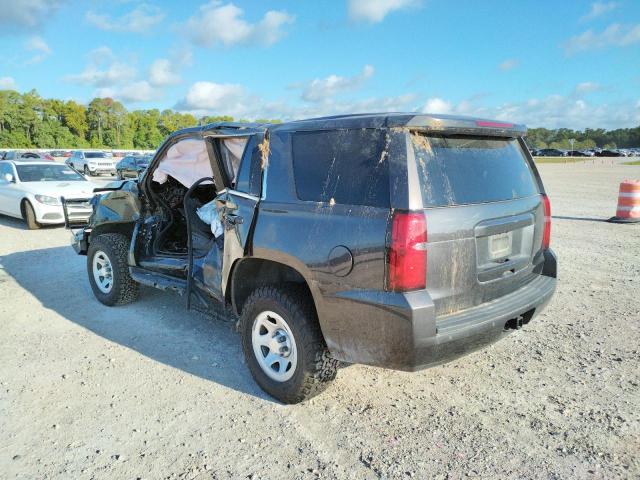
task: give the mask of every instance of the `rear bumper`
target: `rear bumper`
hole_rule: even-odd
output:
[[[406,366],[408,370],[416,370],[444,363],[491,344],[501,339],[513,331],[513,326],[527,323],[544,309],[551,299],[556,287],[556,278],[541,275],[530,283],[518,290],[501,298],[458,313],[438,318],[436,325],[436,335],[414,338],[414,356],[411,362]]]
[[[444,363],[500,340],[513,331],[510,327],[527,323],[544,309],[553,295],[556,285],[556,257],[549,249],[545,254],[545,267],[541,275],[514,292],[483,304],[445,316],[436,316],[434,304],[428,292],[420,291],[406,293],[376,292],[365,291],[340,293],[341,300],[339,308],[342,313],[342,323],[339,329],[335,329],[321,318],[321,325],[328,345],[333,355],[340,360],[408,371],[414,371]]]

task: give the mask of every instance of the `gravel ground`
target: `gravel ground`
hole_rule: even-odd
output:
[[[547,310],[535,321],[496,345],[440,367],[412,374],[354,365],[341,370],[332,388],[306,404],[286,407],[271,400],[253,382],[243,360],[239,339],[229,323],[184,310],[182,297],[145,288],[138,303],[120,308],[105,308],[94,299],[87,282],[84,257],[77,257],[69,246],[69,233],[59,227],[27,232],[20,221],[0,217],[0,456],[0,478],[190,478],[461,478],[469,476],[506,478],[640,478],[640,257],[640,225],[616,225],[601,221],[614,214],[619,180],[640,176],[640,166],[582,165],[542,165],[542,173],[551,198],[554,217],[552,244],[560,258],[560,279],[557,293]]]

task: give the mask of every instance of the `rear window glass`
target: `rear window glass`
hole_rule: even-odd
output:
[[[387,155],[382,153],[384,137],[380,130],[370,129],[300,132],[293,134],[292,141],[294,177],[298,197],[302,200],[320,202],[334,202],[340,204],[363,205],[381,207],[389,207],[389,184]]]
[[[471,136],[443,136],[412,134],[412,142],[415,149],[424,207],[482,203],[515,199],[539,194],[538,187],[528,162],[522,151],[517,139],[511,139]]]

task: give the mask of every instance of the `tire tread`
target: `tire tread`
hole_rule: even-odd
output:
[[[129,273],[127,260],[129,247],[127,239],[124,235],[117,233],[105,233],[100,235],[90,243],[89,252],[87,256],[87,264],[92,288],[101,302],[108,305],[123,305],[131,303],[137,299],[139,294],[139,285],[131,277]],[[96,288],[93,283],[92,263],[93,251],[97,249],[105,250],[109,254],[109,258],[112,263],[114,278],[117,277],[114,282],[114,288],[118,288],[115,296],[105,295]]]
[[[253,376],[266,391],[285,403],[297,403],[310,399],[325,390],[331,381],[335,379],[339,362],[331,357],[321,332],[316,313],[312,303],[305,292],[295,285],[287,285],[287,292],[280,286],[271,285],[259,287],[250,294],[243,307],[240,319],[241,332],[250,331],[253,318],[251,314],[253,304],[266,299],[276,302],[289,313],[291,319],[304,319],[296,324],[298,337],[295,342],[303,348],[297,348],[304,356],[302,365],[303,371],[302,381],[294,390],[289,389],[275,392],[268,384],[266,386],[251,368]],[[253,355],[250,345],[245,345],[245,355]],[[246,335],[243,335],[243,344],[246,340]],[[259,370],[258,375],[263,376],[263,372]]]

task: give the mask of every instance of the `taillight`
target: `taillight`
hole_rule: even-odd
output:
[[[424,289],[426,285],[427,263],[427,227],[425,214],[421,212],[397,212],[393,215],[391,242],[389,260],[389,289],[393,291],[406,291]]]
[[[542,199],[544,214],[544,227],[542,245],[542,249],[548,249],[550,245],[551,223],[551,208],[549,199],[546,194],[542,194]]]

